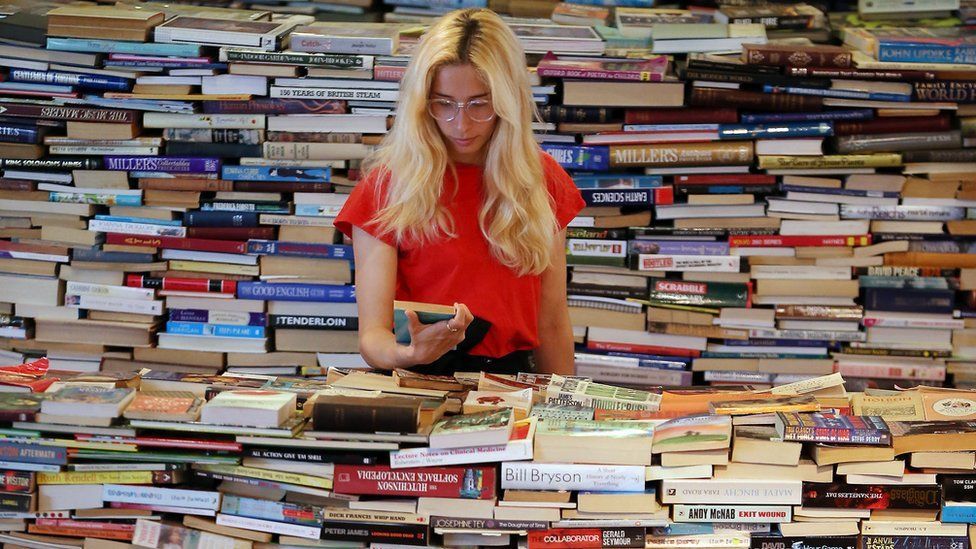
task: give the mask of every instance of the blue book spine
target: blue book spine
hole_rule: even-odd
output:
[[[625,125],[625,131],[642,132],[706,132],[719,130],[721,124],[635,124],[635,125]]]
[[[151,156],[105,156],[103,160],[104,169],[111,170],[136,171],[155,171],[173,173],[219,173],[222,159],[214,157],[173,157]]]
[[[706,242],[684,241],[656,240],[646,240],[642,239],[631,241],[631,249],[632,253],[654,253],[668,255],[716,255],[720,256],[729,255],[729,247],[727,243],[712,241]]]
[[[811,121],[834,120],[869,120],[874,118],[874,113],[873,109],[851,109],[847,110],[840,110],[819,112],[799,113],[743,113],[741,116],[741,122],[746,124],[780,122],[796,122]]]
[[[806,122],[771,124],[721,124],[719,128],[719,138],[728,140],[745,139],[784,138],[807,137],[823,137],[833,135],[833,124],[830,120],[821,122]]]
[[[267,315],[264,313],[240,313],[247,314],[247,323],[243,324],[236,322],[233,324],[228,324],[227,318],[221,316],[222,313],[218,311],[213,312],[202,309],[168,309],[168,317],[169,321],[196,323],[206,323],[230,325],[266,326],[267,322]],[[221,319],[223,322],[214,322],[215,319]],[[235,313],[225,313],[228,314],[237,314]]]
[[[160,225],[173,226],[182,226],[182,222],[179,220],[164,220],[149,218],[145,218],[126,216],[117,216],[101,214],[94,215],[96,220],[101,220],[121,222],[136,223]]]
[[[142,197],[130,195],[114,195],[109,193],[101,194],[83,194],[64,192],[49,192],[49,202],[92,204],[98,205],[137,206],[142,206]]]
[[[311,243],[274,241],[268,240],[252,240],[247,241],[247,253],[257,255],[276,255],[300,257],[335,259],[353,259],[352,246]]]
[[[175,44],[147,42],[149,43],[92,39],[47,37],[46,49],[64,51],[99,53],[119,53],[182,57],[198,57],[201,53],[201,47],[193,44]]]
[[[294,215],[298,216],[319,217],[333,217],[337,215],[334,207],[330,205],[304,204],[296,204],[294,210]]]
[[[663,176],[657,175],[613,174],[574,174],[573,179],[578,189],[641,189],[656,188],[664,186]]]
[[[62,447],[50,446],[20,442],[0,441],[0,449],[4,461],[10,461],[40,464],[63,465],[67,463],[67,456],[66,449]]]
[[[277,301],[329,302],[355,302],[355,287],[351,286],[320,284],[250,282],[249,282],[239,282],[237,288],[237,298],[246,299]]]
[[[213,324],[194,322],[168,321],[166,324],[166,332],[169,333],[185,335],[203,335],[223,337],[248,338],[266,338],[265,327],[261,326],[249,326],[233,325]]]
[[[221,176],[223,180],[238,181],[266,181],[289,182],[329,182],[331,177],[331,167],[317,168],[262,166],[245,166],[229,165],[223,166]]]
[[[887,42],[879,41],[878,60],[884,62],[942,63],[953,64],[976,64],[976,44],[954,45],[944,45],[928,43],[917,43]]]
[[[976,523],[976,507],[972,506],[952,505],[947,505],[942,508],[940,521],[944,522],[955,523]]]
[[[11,80],[16,81],[66,85],[76,86],[82,89],[105,91],[117,91],[121,92],[128,91],[131,86],[131,79],[112,76],[91,75],[51,71],[46,71],[22,69],[12,69],[9,76]]]
[[[260,213],[255,212],[219,211],[191,211],[186,213],[184,220],[184,224],[188,227],[254,227],[258,226]]]
[[[609,170],[609,148],[605,146],[595,146],[552,144],[542,144],[541,148],[550,155],[565,169],[605,171]]]
[[[833,98],[840,98],[866,100],[900,102],[910,102],[911,98],[911,94],[898,94],[879,92],[865,92],[853,90],[805,88],[789,86],[775,86],[767,84],[763,86],[763,91],[767,93],[786,93],[791,94],[819,96]]]
[[[38,143],[40,140],[40,133],[37,126],[30,125],[2,124],[0,127],[0,142],[27,143]]]

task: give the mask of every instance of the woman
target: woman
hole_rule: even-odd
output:
[[[483,8],[450,12],[437,21],[422,38],[403,77],[395,124],[377,151],[361,166],[364,175],[335,221],[336,228],[352,237],[355,255],[360,350],[368,364],[379,369],[412,368],[421,373],[450,374],[457,370],[508,373],[531,371],[573,373],[573,340],[566,301],[565,226],[585,205],[569,175],[535,143],[530,126],[535,110],[522,47],[513,33],[496,14]],[[411,345],[397,345],[393,332],[393,299],[455,305],[455,317],[432,324],[421,324],[414,312],[407,312]],[[453,350],[464,341],[465,352]]]

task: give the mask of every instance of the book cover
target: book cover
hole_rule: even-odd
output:
[[[887,424],[883,418],[875,416],[844,416],[826,412],[807,414],[777,412],[776,417],[776,429],[785,440],[805,442],[838,443],[870,445],[890,445],[892,438]]]
[[[676,418],[663,423],[654,430],[653,453],[707,450],[728,448],[731,440],[732,422],[730,416],[715,416],[703,414]]]
[[[863,485],[839,483],[817,483],[803,482],[802,505],[806,507],[869,509],[939,509],[942,502],[940,486],[912,485]]]
[[[392,469],[388,466],[363,466],[336,464],[333,490],[340,494],[419,497],[436,497],[478,499],[490,499],[495,497],[495,484],[496,480],[494,467],[444,467]]]

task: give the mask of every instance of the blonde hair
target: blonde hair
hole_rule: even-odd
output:
[[[454,237],[452,217],[440,203],[446,169],[456,172],[436,123],[427,112],[427,103],[436,72],[442,66],[469,64],[477,70],[490,90],[497,123],[489,142],[484,167],[484,200],[478,215],[479,225],[489,244],[491,254],[501,263],[513,269],[518,275],[539,274],[551,264],[551,249],[558,227],[545,183],[540,150],[532,135],[531,122],[539,116],[533,99],[522,46],[513,32],[498,15],[488,9],[476,8],[453,11],[438,19],[422,37],[402,79],[396,121],[378,148],[361,166],[364,174],[375,169],[379,182],[389,177],[389,185],[377,186],[383,206],[375,218],[377,229],[401,242],[405,240],[428,242],[440,236]]]

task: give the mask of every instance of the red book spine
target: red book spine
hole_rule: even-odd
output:
[[[777,180],[776,175],[756,174],[730,174],[726,175],[722,174],[712,175],[704,174],[702,175],[680,175],[675,177],[675,183],[686,185],[755,185],[759,186],[776,184]]]
[[[715,109],[697,108],[683,108],[679,109],[629,109],[625,110],[624,124],[669,124],[692,123],[738,123],[738,114],[735,108],[719,108]]]
[[[172,448],[185,448],[190,449],[239,452],[243,448],[240,443],[226,441],[193,439],[180,439],[153,437],[137,437],[135,438],[120,438],[119,443],[133,444],[138,446]],[[90,435],[77,435],[76,440],[95,440],[97,437]]]
[[[617,351],[631,353],[671,356],[696,357],[700,356],[700,351],[696,350],[658,346],[633,344],[614,342],[588,341],[587,348],[598,350]]]
[[[125,245],[212,252],[246,254],[246,242],[242,242],[223,240],[215,240],[195,238],[186,238],[163,236],[130,235],[118,233],[107,233],[105,242],[109,244]]]
[[[136,274],[127,274],[126,279],[126,285],[131,287],[160,289],[166,291],[176,291],[210,293],[236,293],[236,281],[230,280],[221,280],[201,278],[153,277]]]
[[[528,536],[528,549],[599,549],[603,548],[602,530],[593,528],[569,528],[565,529],[553,529],[537,531],[529,531]]]
[[[373,77],[374,80],[399,82],[405,73],[406,67],[394,66],[374,66]]]
[[[948,130],[951,128],[951,119],[946,116],[933,116],[929,117],[902,117],[880,118],[862,121],[837,121],[834,125],[834,135],[839,136],[862,134],[876,134],[914,132],[932,132]]]
[[[0,178],[0,190],[25,191],[32,191],[36,190],[36,183],[32,181],[19,179]]]
[[[199,239],[226,240],[248,240],[252,239],[269,240],[275,240],[275,227],[187,227],[187,237]]]
[[[783,93],[777,94],[732,89],[710,88],[693,88],[689,98],[688,105],[698,107],[734,107],[765,111],[801,112],[820,111],[823,107],[822,97]]]
[[[728,242],[730,247],[795,247],[818,246],[866,246],[871,244],[872,240],[871,235],[798,235],[794,236],[788,235],[730,235]]]
[[[372,495],[390,496],[463,498],[472,499],[490,499],[495,497],[496,476],[494,467],[436,467],[392,469],[388,466],[372,466],[335,464],[333,491],[339,494]]]
[[[743,58],[749,64],[797,67],[814,67],[851,68],[853,63],[851,51],[838,47],[825,46],[803,47],[795,47],[766,44],[750,44],[743,47]]]

